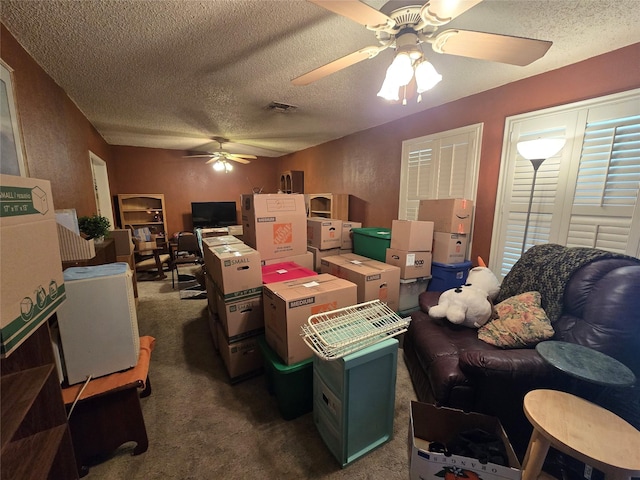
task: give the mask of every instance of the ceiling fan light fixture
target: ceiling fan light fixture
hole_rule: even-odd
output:
[[[431,89],[442,80],[442,76],[436,71],[434,66],[430,62],[425,59],[419,62],[415,68],[415,75],[417,87],[417,91],[419,94]]]
[[[407,85],[411,80],[413,76],[413,62],[410,56],[407,52],[399,52],[388,69],[386,74],[385,83],[388,78],[391,82],[399,87]]]
[[[213,163],[212,167],[215,171],[220,172],[225,170],[225,165],[223,161],[219,160],[217,160],[217,161]]]

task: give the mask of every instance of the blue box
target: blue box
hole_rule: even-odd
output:
[[[470,269],[472,265],[472,261],[465,261],[465,262],[453,264],[444,264],[436,262],[432,262],[432,277],[426,291],[435,291],[442,292],[465,284]]]
[[[262,334],[257,340],[264,359],[264,369],[269,393],[275,395],[281,416],[286,420],[291,420],[313,410],[313,357],[291,365],[286,365],[279,357],[276,352],[271,349],[267,343],[265,338]]]

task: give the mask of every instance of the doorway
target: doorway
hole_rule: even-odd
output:
[[[97,211],[98,214],[105,217],[109,220],[112,229],[116,228],[114,221],[110,190],[109,186],[106,161],[105,162],[92,152],[89,152],[91,168],[93,180]]]

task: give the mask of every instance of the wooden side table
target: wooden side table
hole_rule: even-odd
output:
[[[522,480],[534,480],[538,478],[550,445],[561,452],[602,470],[607,479],[626,479],[640,476],[640,432],[615,414],[581,398],[564,392],[540,389],[529,392],[524,399],[524,412],[534,428],[524,459]]]
[[[78,471],[81,477],[87,474],[91,464],[110,453],[123,444],[130,441],[137,442],[132,455],[144,453],[148,447],[148,439],[139,398],[150,394],[150,385],[148,381],[148,373],[150,358],[155,342],[154,337],[144,336],[140,338],[140,354],[138,364],[131,369],[98,378],[89,383],[70,414],[69,423]],[[76,384],[62,390],[63,400],[69,411],[84,384]]]

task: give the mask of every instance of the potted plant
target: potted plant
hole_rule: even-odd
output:
[[[85,235],[87,239],[95,239],[96,242],[101,242],[108,235],[110,227],[111,227],[110,222],[106,217],[95,214],[91,216],[85,216],[78,218],[78,224],[80,232]]]

